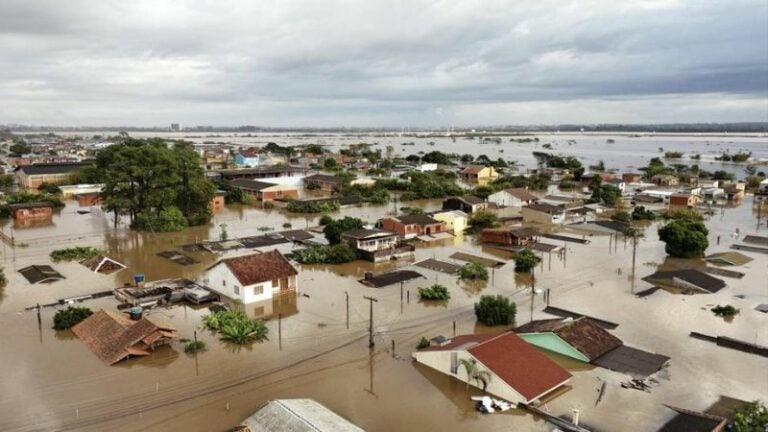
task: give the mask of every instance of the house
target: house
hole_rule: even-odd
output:
[[[743,200],[745,196],[745,190],[746,186],[744,182],[740,181],[736,183],[731,183],[724,186],[724,191],[726,200],[731,201],[735,201],[739,202]]]
[[[244,429],[235,429],[244,432],[263,432],[278,431],[301,432],[365,432],[363,430],[319,403],[311,399],[278,399],[269,402],[243,421],[241,425]]]
[[[459,367],[463,360],[475,363],[480,370],[489,373],[485,388],[487,392],[514,404],[528,404],[539,400],[567,383],[572,378],[571,374],[558,365],[544,354],[534,348],[513,332],[506,332],[499,334],[458,335],[439,344],[424,348],[412,354],[413,358],[418,362],[459,380],[475,386],[482,384],[468,377],[467,371]]]
[[[516,333],[527,342],[537,347],[585,362],[590,362],[598,358],[623,344],[621,340],[610,333],[594,321],[586,317],[581,317],[577,319],[563,318],[539,320],[532,321],[515,329]]]
[[[460,171],[459,176],[462,181],[466,183],[476,183],[492,181],[498,178],[499,174],[494,167],[488,167],[480,165],[469,165]]]
[[[255,180],[240,179],[228,181],[230,185],[243,191],[244,193],[253,197],[259,201],[268,201],[288,199],[297,199],[299,196],[298,188],[290,185],[278,184]]]
[[[500,207],[520,207],[538,202],[538,197],[532,194],[526,188],[512,188],[499,191],[488,196],[488,201],[494,203]]]
[[[533,204],[522,207],[523,223],[559,224],[563,224],[565,220],[565,209],[564,207],[547,204]]]
[[[477,197],[470,195],[466,195],[461,197],[449,197],[444,200],[442,206],[442,210],[459,210],[466,213],[473,213],[482,210],[486,210],[488,207],[488,203]]]
[[[671,187],[678,186],[680,180],[676,176],[667,174],[658,174],[651,177],[651,182],[659,186]]]
[[[445,231],[447,228],[445,223],[434,219],[430,216],[425,214],[416,214],[412,215],[403,215],[395,217],[389,217],[381,220],[381,224],[382,228],[396,233],[403,239],[408,239],[422,235],[430,235]]]
[[[11,217],[20,221],[35,220],[35,221],[44,220],[52,220],[53,205],[47,202],[30,202],[28,203],[21,203],[9,205]]]
[[[28,165],[18,167],[15,172],[20,187],[29,190],[36,190],[43,183],[56,184],[69,182],[74,174],[80,169],[93,164],[90,162],[76,163],[69,162],[67,163],[39,163]]]
[[[539,234],[538,231],[528,228],[517,228],[513,229],[503,228],[497,229],[486,229],[481,232],[481,242],[515,246],[526,246],[535,242]]]
[[[467,222],[468,218],[465,212],[458,210],[454,210],[450,211],[445,211],[432,214],[433,219],[444,222],[446,231],[450,231],[455,235],[463,234],[467,227]]]
[[[623,173],[622,176],[622,180],[626,183],[640,183],[642,179],[643,175],[642,174],[634,173]]]
[[[727,430],[728,419],[718,416],[706,413],[698,412],[665,404],[666,407],[675,412],[674,417],[667,422],[660,428],[658,432],[722,432]]]
[[[376,229],[358,229],[345,232],[341,236],[341,241],[349,245],[357,251],[358,255],[362,258],[375,263],[401,258],[408,258],[412,257],[415,249],[413,245],[400,245],[400,238],[397,233],[391,231]]]
[[[215,212],[224,208],[226,203],[226,192],[221,190],[217,190],[214,195],[210,202],[211,210]]]
[[[80,264],[86,267],[95,273],[110,274],[117,272],[126,268],[125,265],[112,258],[105,255],[98,255],[93,257],[82,260]]]
[[[102,190],[104,186],[103,184],[79,184],[75,185],[59,185],[59,189],[61,190],[61,195],[63,199],[76,198],[80,194],[92,194],[94,193],[99,194]]]
[[[85,192],[72,195],[78,203],[78,207],[88,207],[97,206],[101,204],[101,192]]]
[[[343,181],[340,177],[333,175],[319,174],[316,174],[305,177],[303,180],[304,187],[307,189],[318,189],[331,192],[340,190],[343,185]]]
[[[32,265],[25,267],[18,270],[31,284],[50,283],[65,279],[65,277],[48,265]]]
[[[234,160],[236,165],[240,167],[251,168],[256,167],[260,165],[260,156],[257,148],[247,148],[239,151],[235,156]]]
[[[434,163],[422,163],[418,165],[417,164],[416,170],[420,172],[427,172],[436,171],[438,168],[438,164]]]
[[[565,209],[577,208],[583,206],[587,197],[581,194],[571,193],[558,193],[556,194],[549,194],[540,199],[537,203],[540,204],[546,204],[563,207]]]
[[[136,321],[131,320],[122,313],[104,310],[100,310],[74,326],[71,330],[89,349],[107,365],[111,365],[133,356],[145,356],[158,347],[169,344],[173,340],[178,338],[178,331],[173,327],[160,321],[154,316],[150,317],[146,316]]]
[[[687,290],[693,290],[705,293],[716,293],[725,287],[726,283],[722,280],[701,271],[694,269],[678,270],[657,272],[642,279],[653,284],[659,284]]]
[[[221,260],[206,270],[205,284],[215,291],[233,300],[239,300],[245,304],[271,299],[273,296],[286,293],[294,293],[298,290],[297,271],[285,257],[277,249],[270,252],[259,253]]]
[[[719,200],[725,198],[725,192],[722,188],[714,187],[708,187],[702,189],[702,199],[706,202],[714,202]]]
[[[677,193],[670,194],[669,203],[669,207],[684,208],[692,208],[696,206],[700,201],[700,197],[694,194],[685,192],[681,192]]]
[[[282,165],[275,165],[273,166],[261,166],[253,168],[227,169],[223,169],[210,173],[211,177],[227,181],[238,179],[257,179],[272,178],[293,177],[304,173],[305,169]]]

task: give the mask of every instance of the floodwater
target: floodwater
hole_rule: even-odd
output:
[[[274,315],[269,319],[270,341],[248,347],[235,347],[219,342],[215,336],[199,327],[207,309],[178,306],[151,311],[176,326],[189,339],[196,329],[209,350],[196,356],[184,354],[181,342],[161,349],[150,356],[107,367],[70,333],[51,330],[54,308],[44,308],[40,327],[35,313],[23,308],[67,297],[110,289],[129,281],[134,273],[143,272],[149,280],[170,277],[196,278],[220,257],[203,252],[187,254],[200,263],[183,267],[155,254],[197,241],[218,238],[219,225],[226,222],[229,238],[260,234],[261,226],[281,230],[285,222],[297,229],[315,225],[317,217],[285,215],[284,211],[231,207],[216,215],[212,225],[169,234],[131,233],[122,226],[114,231],[109,217],[96,209],[82,216],[71,202],[57,213],[52,226],[18,229],[6,225],[3,230],[25,246],[3,246],[0,257],[10,284],[0,294],[0,363],[5,373],[0,376],[0,431],[65,430],[165,430],[214,431],[232,427],[271,398],[312,397],[365,429],[373,431],[406,430],[504,430],[551,431],[553,426],[517,410],[488,416],[475,412],[469,397],[481,392],[411,361],[409,355],[421,337],[452,336],[455,321],[457,333],[500,331],[476,325],[471,306],[481,294],[509,294],[518,304],[517,324],[544,317],[541,296],[530,297],[530,279],[515,274],[511,263],[494,271],[486,284],[466,284],[449,275],[411,266],[426,278],[405,282],[402,296],[399,285],[375,289],[357,283],[366,271],[382,272],[408,263],[376,265],[360,262],[337,266],[302,266],[299,278],[300,295],[292,302],[257,306],[284,313],[280,323]],[[573,408],[580,408],[582,422],[603,431],[653,431],[672,415],[661,403],[703,410],[722,394],[746,400],[768,399],[768,359],[720,347],[688,337],[690,331],[733,337],[768,346],[768,315],[753,310],[758,303],[768,303],[768,255],[747,253],[756,260],[737,269],[748,274],[741,280],[725,278],[728,287],[713,295],[680,295],[661,290],[642,300],[631,293],[651,287],[640,279],[667,263],[653,224],[638,247],[636,284],[630,282],[632,246],[605,236],[591,236],[589,245],[568,243],[565,257],[547,254],[536,272],[536,288],[551,290],[551,304],[621,324],[613,332],[628,345],[671,356],[670,366],[658,375],[660,383],[649,393],[619,388],[625,375],[551,356],[575,375],[566,392],[546,403],[546,409],[557,415],[568,415]],[[31,264],[50,264],[49,251],[76,245],[103,247],[129,268],[109,276],[93,274],[77,263],[53,264],[67,279],[48,285],[29,285],[16,270]],[[743,234],[768,235],[765,225],[757,228],[750,197],[741,205],[710,218],[710,253],[728,250],[737,226]],[[476,245],[473,237],[467,236],[417,248],[416,260],[434,257],[458,263],[448,257],[457,250],[506,260],[509,255]],[[416,299],[416,288],[437,282],[449,287],[453,298],[445,305],[423,304]],[[344,208],[338,215],[353,215],[372,221],[393,211],[392,205]],[[732,304],[742,311],[729,323],[707,310],[717,304]],[[362,296],[377,297],[374,307],[375,349],[368,350],[368,303]],[[92,309],[116,307],[114,299],[104,298],[83,303]],[[608,383],[602,402],[594,406],[602,380]],[[439,207],[438,200],[418,202],[427,210]],[[348,328],[345,302],[349,294]]]

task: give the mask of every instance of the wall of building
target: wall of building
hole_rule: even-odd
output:
[[[467,221],[465,217],[459,216],[454,214],[450,212],[443,212],[441,213],[437,213],[433,215],[434,219],[445,223],[446,230],[452,231],[456,235],[462,234],[467,227]]]
[[[523,207],[521,212],[523,217],[524,222],[530,222],[546,224],[562,224],[565,219],[563,214],[560,214],[559,217],[555,218],[551,215],[547,213]]]
[[[233,300],[239,300],[246,304],[266,300],[272,298],[272,291],[271,282],[269,282],[243,287],[225,264],[219,264],[209,270],[205,276],[204,284],[212,289]],[[262,294],[254,294],[254,288],[262,287]]]

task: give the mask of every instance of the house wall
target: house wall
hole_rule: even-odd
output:
[[[298,199],[299,195],[298,190],[287,186],[281,186],[279,187],[271,187],[262,191],[259,198],[263,201],[272,201],[276,199]]]
[[[56,184],[67,181],[71,178],[72,173],[52,174],[45,174],[27,175],[20,172],[17,175],[19,183],[23,188],[37,190],[42,183]]]
[[[451,373],[451,353],[456,353],[457,360],[466,359],[477,359],[467,351],[462,350],[460,351],[430,351],[414,352],[413,355],[416,361],[466,383],[467,379],[466,371],[463,367],[459,367],[456,374]],[[528,403],[526,399],[479,361],[476,361],[481,369],[490,372],[491,378],[486,389],[487,392],[512,403]],[[480,388],[477,382],[473,381],[468,384]]]
[[[222,263],[210,269],[206,274],[206,285],[214,290],[231,299],[235,300],[239,300],[246,304],[271,299],[274,291],[280,291],[280,285],[278,280],[278,287],[274,288],[271,281],[251,285],[243,287],[225,264]],[[298,290],[297,279],[295,275],[288,278],[288,289]],[[256,294],[257,288],[261,288],[261,294]]]
[[[366,240],[362,239],[363,240],[352,239],[346,238],[345,241],[353,247],[360,250],[372,252],[393,247],[397,244],[398,240],[396,237],[388,237],[384,238]]]
[[[454,214],[450,212],[444,212],[440,213],[437,213],[432,216],[434,219],[445,223],[446,230],[452,231],[456,235],[464,234],[463,233],[467,227],[467,221],[465,217],[459,216]]]
[[[24,209],[19,209],[14,212],[13,215],[14,218],[21,221],[26,220],[47,220],[52,219],[52,208],[48,207],[44,207],[40,208]]]
[[[212,210],[219,210],[225,207],[225,196],[221,195],[217,195],[212,198],[212,199],[210,203]]]
[[[588,358],[558,336],[556,334],[549,332],[544,333],[537,333],[519,334],[520,337],[530,344],[543,349],[561,354],[568,357],[584,362],[589,362]]]
[[[499,206],[518,207],[522,207],[525,203],[521,200],[513,195],[507,192],[502,190],[488,196],[488,201],[496,204]]]

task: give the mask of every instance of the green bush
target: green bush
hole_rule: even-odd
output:
[[[514,258],[515,262],[515,272],[520,273],[528,273],[542,260],[534,254],[531,250],[526,248],[517,253]]]
[[[737,409],[733,417],[733,432],[763,432],[768,430],[768,410],[761,401],[754,401],[738,409]]]
[[[731,305],[726,305],[724,306],[718,305],[710,310],[717,316],[722,317],[729,317],[734,316],[739,313],[739,309],[737,309]]]
[[[305,264],[337,264],[350,262],[357,259],[356,252],[348,245],[344,243],[340,243],[332,246],[323,245],[311,246],[311,247],[293,252],[293,258],[300,263]]]
[[[629,223],[632,219],[632,217],[629,212],[625,211],[616,211],[611,217],[611,219],[615,221],[625,222]]]
[[[665,250],[670,256],[682,258],[691,258],[698,257],[703,255],[708,246],[708,230],[703,222],[684,219],[680,219],[672,221],[666,225],[658,229],[658,233],[660,240],[666,243]]]
[[[54,317],[54,329],[59,330],[65,330],[70,328],[93,314],[93,313],[89,308],[83,307],[73,307],[71,306],[66,309],[57,311]]]
[[[495,296],[483,295],[478,303],[474,305],[475,314],[478,321],[487,326],[508,325],[514,323],[516,314],[516,304],[510,301],[509,298],[499,295]]]
[[[431,300],[442,301],[449,300],[451,296],[448,288],[439,284],[435,284],[431,286],[426,288],[418,287],[418,293],[421,300]]]
[[[158,213],[151,211],[145,211],[137,215],[132,226],[133,229],[157,232],[175,232],[183,230],[188,226],[188,222],[181,211],[176,206],[171,206],[163,209]]]
[[[261,320],[249,318],[244,312],[238,311],[223,311],[213,313],[203,317],[203,323],[206,328],[219,332],[221,340],[237,344],[247,344],[256,341],[260,341],[267,340],[268,330],[266,326]]]
[[[55,262],[65,261],[82,260],[90,258],[104,253],[106,251],[92,247],[74,247],[65,249],[55,250],[50,253],[51,260]]]
[[[488,277],[488,272],[486,267],[482,264],[474,262],[470,262],[463,265],[459,270],[459,278],[463,280],[469,279],[470,280],[478,280],[487,281],[489,276]]]
[[[4,269],[2,268],[0,268],[0,288],[4,288],[7,284],[7,278],[5,274],[4,273]]]
[[[336,200],[326,201],[328,200],[321,200],[299,201],[294,200],[289,202],[286,208],[288,212],[299,213],[326,213],[338,211],[341,207],[340,202]]]
[[[52,194],[59,194],[62,192],[59,186],[55,184],[44,182],[42,182],[38,187],[38,191],[45,193]]]
[[[501,225],[498,216],[494,213],[490,211],[485,210],[481,210],[471,214],[468,221],[468,224],[474,232],[478,232],[483,229],[490,228],[495,228]]]
[[[638,206],[633,209],[632,216],[631,214],[633,220],[655,220],[658,216],[652,211],[647,209],[643,206]]]
[[[417,345],[417,349],[422,349],[428,347],[430,344],[429,340],[424,337],[422,337]]]
[[[326,223],[323,231],[326,238],[331,245],[337,244],[341,242],[341,236],[343,233],[348,231],[362,228],[364,224],[361,219],[350,217],[343,217],[345,218],[329,221],[331,222]]]
[[[185,353],[195,353],[203,351],[207,350],[206,349],[206,343],[202,341],[189,341],[185,343],[184,350]]]

